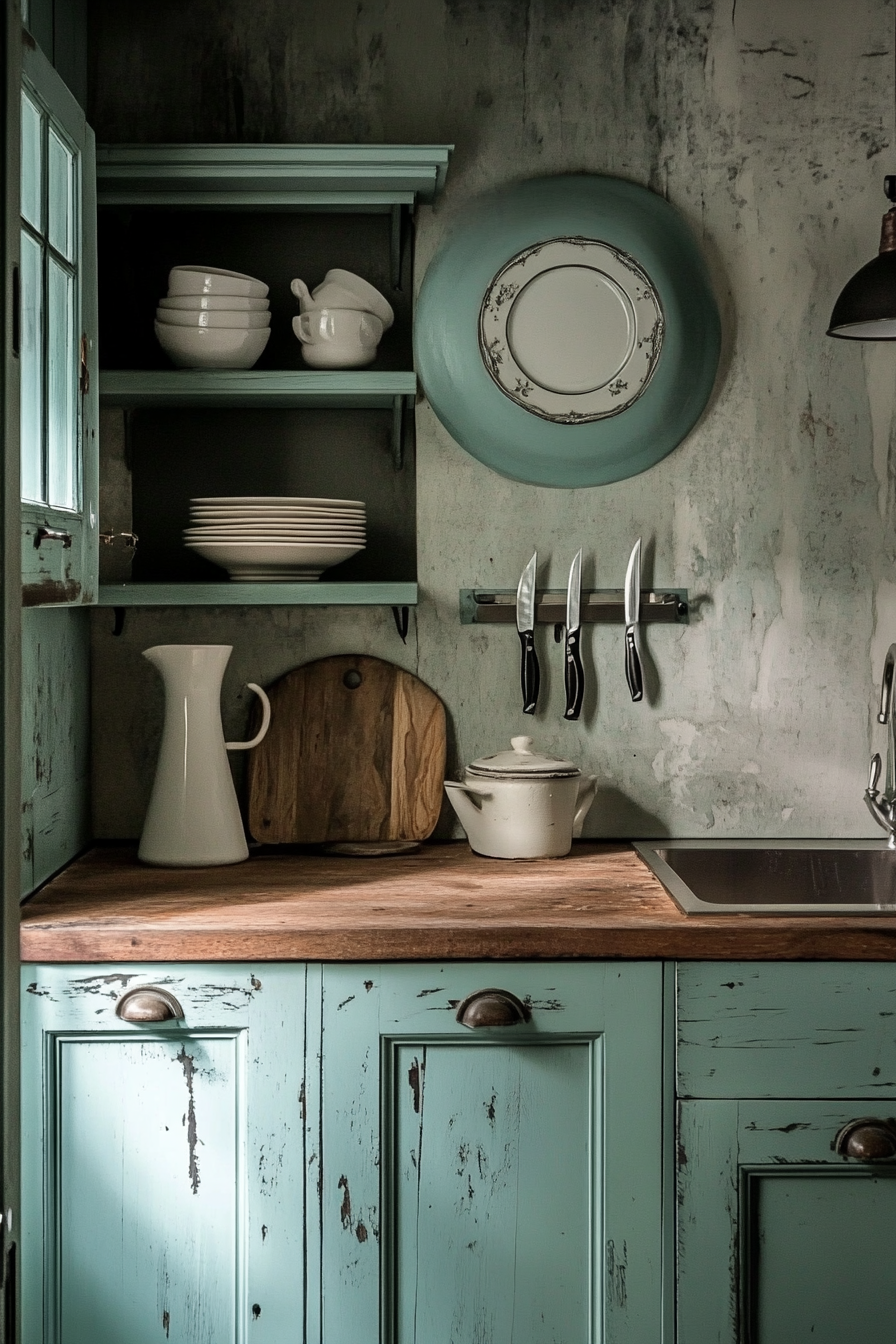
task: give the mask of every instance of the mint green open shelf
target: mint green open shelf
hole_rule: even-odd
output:
[[[113,406],[153,408],[180,407],[307,408],[394,409],[397,400],[415,397],[416,379],[414,372],[345,371],[167,370],[107,370],[100,373],[100,403]]]
[[[223,582],[219,583],[129,583],[100,585],[97,605],[108,607],[233,606],[258,605],[329,606],[416,606],[418,601],[418,586],[416,582],[341,582],[279,583]]]

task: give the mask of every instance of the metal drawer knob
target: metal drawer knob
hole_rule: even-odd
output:
[[[487,988],[474,992],[461,1001],[457,1008],[456,1015],[457,1022],[471,1029],[512,1026],[529,1021],[530,1014],[524,1003],[509,991],[491,988]]]
[[[117,1000],[115,1014],[124,1021],[140,1024],[152,1023],[184,1019],[184,1012],[177,999],[167,990],[152,986],[141,986],[127,991]]]
[[[896,1122],[868,1117],[851,1121],[841,1129],[835,1138],[832,1146],[838,1154],[866,1162],[873,1162],[891,1160],[896,1156]]]

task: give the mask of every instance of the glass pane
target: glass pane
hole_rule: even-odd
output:
[[[48,273],[48,453],[47,468],[48,504],[67,509],[76,509],[78,487],[76,465],[77,420],[77,351],[75,335],[75,286],[73,276],[50,257]]]
[[[21,148],[21,214],[38,231],[42,231],[41,115],[41,111],[23,91],[22,98]]]
[[[51,124],[48,135],[48,236],[50,244],[69,261],[75,261],[74,244],[74,155],[58,135]]]
[[[20,365],[21,387],[21,492],[24,499],[41,502],[45,500],[42,464],[43,422],[43,329],[41,245],[24,229],[21,240],[21,350]]]

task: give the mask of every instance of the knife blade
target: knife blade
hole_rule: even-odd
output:
[[[582,552],[581,547],[572,561],[568,582],[565,651],[565,675],[566,705],[564,716],[567,720],[577,720],[580,715],[584,691],[584,672],[581,655],[581,640],[580,617]]]
[[[518,584],[517,595],[516,617],[521,646],[521,685],[524,714],[535,714],[540,684],[540,671],[534,642],[537,550],[523,571]]]
[[[643,675],[638,643],[638,634],[640,607],[640,574],[641,538],[637,539],[631,553],[626,574],[624,596],[625,632],[625,667],[626,677],[632,700],[636,702],[643,700]]]

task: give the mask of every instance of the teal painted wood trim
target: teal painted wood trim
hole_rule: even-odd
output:
[[[316,192],[311,191],[281,192],[241,191],[236,198],[232,192],[214,191],[179,192],[174,200],[169,192],[142,192],[136,203],[132,191],[105,190],[100,205],[115,207],[140,206],[166,208],[176,207],[193,210],[220,209],[271,212],[285,211],[309,213],[352,213],[381,214],[388,213],[396,206],[411,209],[415,204],[416,198],[413,192],[363,190]]]
[[[312,204],[337,203],[346,196],[355,204],[407,203],[408,198],[431,202],[443,187],[452,145],[189,145],[163,144],[159,145],[102,145],[98,153],[98,186],[100,203],[191,205],[214,193],[221,203],[237,203],[245,194],[274,197],[300,208],[305,198]]]
[[[828,963],[682,962],[678,968],[678,1093],[684,1097],[851,1097],[896,1097],[896,968],[887,963]]]
[[[99,386],[100,404],[113,406],[160,408],[169,407],[330,408],[391,409],[395,397],[413,397],[416,392],[416,375],[412,372],[333,371],[244,371],[182,370],[142,371],[101,371]]]
[[[77,255],[80,271],[74,359],[77,355],[81,333],[88,338],[88,388],[80,397],[76,433],[81,506],[76,512],[57,509],[44,504],[23,503],[21,517],[21,569],[23,606],[91,605],[95,603],[98,580],[99,419],[97,349],[97,244],[95,178],[95,137],[76,101],[40,51],[31,49],[24,52],[23,72],[38,98],[69,137],[78,152],[77,213],[80,242]],[[68,546],[49,540],[35,546],[39,527],[65,532],[71,540]]]
[[[87,846],[90,838],[90,614],[77,608],[25,610],[22,614],[22,677],[26,692],[22,698],[21,767],[21,891],[26,896]]]
[[[205,584],[145,583],[108,584],[100,586],[98,605],[108,607],[291,605],[296,606],[414,606],[418,604],[418,585],[414,582],[352,583],[321,582],[309,583],[269,583],[226,582]]]
[[[279,1344],[295,1336],[304,1312],[304,1158],[302,1104],[304,966],[23,966],[23,1101],[24,1169],[21,1235],[23,1344],[118,1344],[124,1338],[142,1344],[162,1339],[178,1344],[213,1338],[217,1344]],[[114,1004],[124,989],[140,984],[161,985],[181,1001],[184,1021],[136,1027],[115,1017]]]
[[[689,1344],[729,1344],[736,1339],[759,1339],[764,1344],[789,1344],[800,1339],[835,1344],[854,1337],[857,1321],[861,1338],[879,1344],[892,1339],[896,1307],[896,1289],[891,1270],[891,1240],[896,1211],[896,1168],[860,1163],[832,1152],[832,1141],[844,1123],[869,1113],[867,1102],[753,1101],[693,1101],[681,1105],[679,1134],[678,1337]]]
[[[639,1344],[662,1337],[662,1207],[662,966],[643,963],[459,965],[325,965],[323,972],[322,1340],[370,1344],[399,1339],[405,1344],[438,1344],[482,1338],[493,1344],[547,1344],[553,1340]],[[456,1001],[495,982],[531,1004],[530,1024],[472,1032],[455,1021]]]
[[[662,1032],[663,1036],[662,1130],[662,1212],[661,1221],[662,1243],[662,1344],[675,1344],[676,1224],[676,1162],[677,1112],[675,1095],[676,1047],[676,1021],[675,1006],[676,984],[676,965],[674,961],[663,962],[662,992],[663,996]]]

